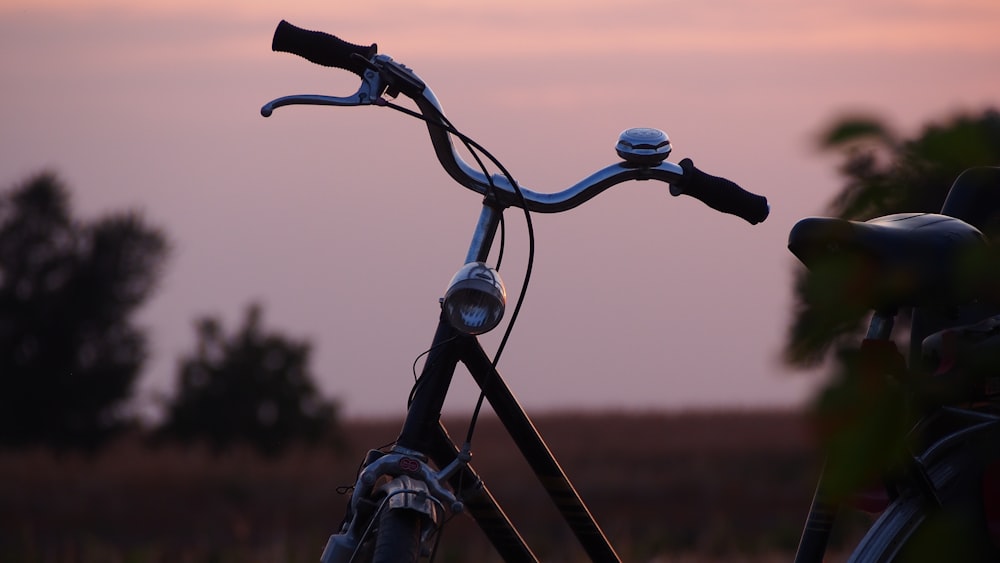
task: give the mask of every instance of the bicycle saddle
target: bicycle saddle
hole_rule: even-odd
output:
[[[885,216],[862,222],[835,218],[813,217],[800,220],[789,233],[788,249],[812,271],[840,267],[840,279],[849,281],[851,287],[846,289],[862,295],[871,308],[930,305],[955,305],[971,299],[971,280],[960,274],[965,271],[966,259],[985,248],[987,240],[978,229],[954,217],[925,213],[904,213]]]

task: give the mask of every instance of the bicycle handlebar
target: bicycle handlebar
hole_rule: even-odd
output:
[[[517,189],[505,175],[488,175],[465,162],[452,141],[451,128],[438,101],[429,87],[408,68],[384,55],[378,55],[376,43],[366,47],[350,43],[327,33],[302,29],[282,20],[277,27],[272,44],[272,50],[296,54],[314,63],[350,71],[362,78],[362,85],[354,95],[347,97],[312,95],[288,96],[276,99],[262,107],[261,112],[267,118],[277,107],[299,104],[344,106],[365,105],[385,105],[383,93],[395,98],[400,92],[414,101],[425,119],[435,154],[446,172],[460,185],[484,195],[490,193],[503,206],[524,207],[533,212],[554,213],[574,208],[614,185],[630,180],[658,180],[670,184],[670,193],[675,196],[686,194],[721,212],[738,216],[752,224],[763,222],[770,212],[766,198],[749,192],[727,179],[707,174],[696,168],[690,159],[683,159],[679,165],[661,160],[650,161],[647,154],[639,160],[621,162],[606,167],[562,191],[546,193],[537,192],[518,184]]]

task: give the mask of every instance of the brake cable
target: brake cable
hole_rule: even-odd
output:
[[[520,202],[525,217],[528,240],[528,251],[527,262],[521,290],[503,336],[494,355],[492,363],[493,377],[497,375],[496,369],[520,312],[532,274],[535,250],[534,229],[526,199],[518,184],[508,170],[487,150],[474,140],[462,133],[442,114],[437,115],[441,121],[432,120],[422,114],[381,98],[377,98],[375,105],[385,106],[443,129],[458,138],[464,145],[483,171],[489,182],[489,187],[486,193],[487,198],[496,187],[479,153],[492,162],[511,185]],[[470,421],[465,443],[470,448],[472,439],[481,411],[490,380],[486,380],[481,387],[480,393]],[[501,246],[497,262],[498,271],[506,233],[501,229]],[[501,212],[501,225],[503,225],[502,216]]]

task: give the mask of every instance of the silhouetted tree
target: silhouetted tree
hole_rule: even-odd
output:
[[[146,357],[146,341],[143,332],[132,324],[131,316],[149,296],[161,272],[168,248],[164,234],[148,225],[135,213],[118,213],[87,223],[72,218],[67,191],[53,173],[42,173],[0,195],[0,445],[98,448],[126,422],[121,408]]]
[[[225,334],[219,320],[209,317],[196,321],[197,347],[193,354],[182,359],[179,369],[177,395],[169,404],[165,422],[158,431],[159,437],[189,442],[205,440],[217,451],[239,443],[248,443],[266,455],[278,454],[294,440],[315,443],[325,438],[335,440],[336,404],[320,399],[309,370],[310,344],[263,330],[261,307],[255,304],[248,307],[242,329],[230,336]]]

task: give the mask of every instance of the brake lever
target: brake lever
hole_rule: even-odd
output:
[[[265,104],[261,109],[261,114],[265,117],[270,117],[274,109],[288,105],[312,105],[341,106],[378,105],[383,93],[394,98],[401,92],[413,98],[422,94],[426,87],[425,83],[407,67],[384,55],[379,55],[370,61],[356,54],[352,58],[360,59],[367,69],[363,76],[361,85],[356,93],[347,97],[340,97],[320,95],[292,95],[279,98]]]
[[[355,94],[345,97],[305,94],[286,96],[270,101],[261,108],[261,116],[269,117],[276,108],[289,105],[353,106],[370,105],[375,104],[385,90],[386,87],[379,72],[370,69],[363,75],[361,85]]]

